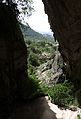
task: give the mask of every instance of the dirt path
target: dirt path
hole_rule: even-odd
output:
[[[12,115],[13,116],[8,119],[77,119],[77,117],[78,111],[74,111],[74,112],[70,110],[66,109],[68,110],[62,110],[58,108],[59,107],[53,104],[49,101],[48,101],[47,97],[42,97],[40,98],[39,98],[30,103],[24,104],[26,103],[19,105],[17,105],[15,110],[14,111]],[[80,113],[80,108],[79,111]]]
[[[54,112],[51,110],[49,104],[48,106],[48,102],[45,97],[40,97],[42,98],[39,98],[29,104],[25,104],[17,105],[17,106],[12,115],[13,116],[8,119],[57,119]]]

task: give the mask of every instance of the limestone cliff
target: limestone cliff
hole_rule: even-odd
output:
[[[49,22],[51,26],[52,31],[54,32],[54,36],[55,36],[59,43],[59,50],[63,58],[66,65],[66,72],[67,78],[69,78],[72,82],[73,80],[73,82],[77,89],[81,88],[81,0],[75,1],[77,0],[42,0],[44,4],[45,7],[45,11],[48,15]]]

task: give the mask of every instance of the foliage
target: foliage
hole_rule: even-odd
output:
[[[35,91],[37,95],[38,93],[41,94],[48,95],[52,102],[60,106],[67,106],[73,103],[74,101],[73,89],[73,85],[72,84],[67,82],[66,80],[65,83],[63,79],[62,83],[59,83],[51,87],[49,87],[42,82],[39,82],[35,75],[35,71],[37,66],[42,65],[40,64],[47,62],[43,59],[44,57],[44,56],[42,57],[43,52],[47,53],[48,55],[50,52],[50,57],[53,58],[54,58],[55,54],[53,53],[56,51],[56,47],[54,47],[53,42],[42,39],[40,40],[35,39],[37,40],[32,40],[28,39],[27,41],[26,39],[26,44],[28,45],[29,57],[28,62],[29,60],[29,67],[28,71],[30,79],[33,79],[30,81],[34,82],[32,84],[36,85],[34,86],[33,86],[36,91]],[[59,64],[60,65],[62,65],[61,61],[62,62],[60,59]],[[35,84],[36,82],[37,80],[37,84]],[[35,81],[35,82],[32,81],[36,80]],[[50,75],[49,73],[48,75]]]
[[[40,65],[38,60],[38,56],[34,53],[31,53],[29,56],[29,63],[33,66],[35,67]]]
[[[42,91],[46,96],[47,94],[49,98],[52,102],[53,103],[59,106],[67,107],[72,104],[74,104],[74,100],[73,89],[73,85],[72,84],[67,82],[66,80],[64,83],[57,84],[51,87],[49,87],[43,83],[40,83],[40,87]]]
[[[81,119],[80,114],[78,114],[77,117],[77,119]]]
[[[31,0],[0,0],[0,3],[5,3],[5,4],[10,6],[15,14],[16,14],[17,18],[19,18],[20,21],[24,20],[24,16],[30,16],[31,15],[33,10],[34,10],[32,5],[33,3],[33,1]]]
[[[73,92],[73,86],[70,82],[69,84],[66,80],[63,84],[63,82],[59,84],[59,83],[51,87],[49,87],[42,82],[39,82],[37,78],[36,77],[35,73],[36,67],[42,65],[40,64],[47,62],[42,58],[44,58],[43,54],[42,56],[43,52],[49,54],[50,54],[50,58],[54,58],[55,54],[53,53],[56,51],[56,47],[54,46],[52,41],[47,41],[46,39],[42,39],[42,38],[41,36],[41,40],[36,40],[38,39],[31,40],[31,38],[25,39],[28,49],[29,54],[28,63],[29,66],[28,67],[29,80],[31,84],[31,87],[28,88],[33,90],[32,95],[33,96],[40,94],[48,95],[52,102],[60,106],[67,106],[73,103],[74,99]],[[63,65],[62,64],[61,62],[63,61],[59,61],[59,65]],[[50,75],[49,73],[48,75]]]
[[[34,59],[38,60],[38,64],[42,64],[40,63],[45,62],[44,60],[44,56],[41,54],[44,52],[50,55],[48,56],[51,58],[53,58],[54,54],[53,56],[54,52],[54,49],[53,42],[50,41],[48,42],[48,41],[43,39],[39,40],[28,40],[30,39],[26,40],[26,43],[28,47],[28,51],[30,55],[29,54],[30,59],[29,59],[30,61],[33,56],[34,58]],[[51,44],[51,46],[49,45]],[[47,44],[47,45],[46,46],[46,44]],[[49,43],[50,42],[50,44]]]
[[[44,95],[48,95],[48,93],[49,87],[43,83],[41,81],[40,83],[40,88]]]
[[[35,70],[36,72],[36,67],[40,65],[42,64],[40,63],[46,62],[41,58],[39,57],[41,57],[43,52],[47,52],[47,53],[51,52],[51,48],[53,50],[53,43],[49,41],[48,43],[48,41],[44,39],[39,40],[35,39],[37,40],[32,40],[28,39],[27,41],[26,39],[26,43],[28,48],[28,55],[29,53],[28,60],[28,72],[29,82],[28,80],[29,85],[28,89],[31,90],[33,90],[33,92],[30,91],[28,92],[32,94],[32,97],[36,95],[42,95],[40,94],[47,95],[48,87],[46,85],[42,84],[41,83],[36,77],[35,72],[36,74]],[[50,46],[51,43],[51,47]],[[48,47],[48,51],[47,49]]]
[[[58,84],[56,84],[56,85],[50,88],[49,87],[48,93],[49,97],[51,97],[52,102],[60,106],[67,106],[73,103],[74,101],[73,90],[72,92],[73,88],[73,85],[67,82],[63,82],[65,83],[60,84],[62,83]]]
[[[40,90],[39,85],[39,84],[38,80],[37,80],[35,75],[33,74],[31,75],[30,75],[28,80],[27,83],[28,88],[27,89],[28,95],[30,99],[34,98],[39,92],[39,88]]]
[[[27,86],[28,84],[27,88],[28,86],[27,91],[29,99],[32,99],[36,97],[36,96],[40,96],[42,93],[42,91],[40,87],[40,83],[37,78],[35,74],[35,67],[29,63],[28,68],[28,75]],[[30,96],[30,94],[31,94],[31,95]]]
[[[29,99],[32,99],[39,96],[44,95],[45,95],[45,93],[42,89],[41,84],[40,86],[40,82],[37,78],[35,74],[35,71],[33,67],[32,66],[31,64],[28,69],[28,77],[29,77],[27,81],[27,86],[28,84],[27,89],[27,91]],[[31,95],[30,96],[30,94],[31,94]]]
[[[30,16],[33,9],[32,4],[33,4],[33,1],[32,0],[15,0],[15,2],[18,6],[20,6],[18,7],[19,8],[19,12],[25,15]],[[20,8],[19,7],[20,7]]]
[[[50,58],[54,58],[55,56],[56,47],[54,46],[52,41],[47,41],[45,38],[44,40],[41,36],[41,40],[38,39],[37,41],[37,39],[31,40],[31,38],[25,39],[28,49],[29,54],[28,63],[29,66],[28,67],[29,80],[31,84],[31,87],[28,88],[33,90],[32,95],[33,96],[40,94],[48,95],[52,102],[60,106],[67,106],[73,103],[74,99],[73,92],[73,86],[70,82],[69,84],[66,80],[63,84],[63,82],[59,84],[59,83],[53,86],[54,87],[49,87],[42,82],[39,82],[35,75],[36,67],[41,65],[41,64],[46,62],[43,58],[45,57],[42,55],[43,53],[44,52],[48,54],[50,54]],[[62,65],[61,61],[62,62],[60,59],[59,64],[60,65]],[[48,75],[50,75],[49,73]]]

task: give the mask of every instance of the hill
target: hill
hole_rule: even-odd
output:
[[[44,37],[49,40],[52,39],[50,40],[54,40],[53,36],[49,34],[43,34]]]
[[[28,24],[26,25],[20,23],[20,27],[24,36],[25,40],[27,39],[34,40],[43,40],[41,39],[46,40],[53,40],[53,37],[51,35],[45,34],[41,34],[35,31],[31,28],[30,27]]]

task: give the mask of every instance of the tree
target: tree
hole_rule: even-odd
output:
[[[0,0],[1,5],[3,3],[10,6],[14,12],[18,19],[20,21],[24,20],[24,16],[28,16],[27,17],[31,15],[33,10],[34,10],[32,5],[33,3],[33,1],[31,0]]]

